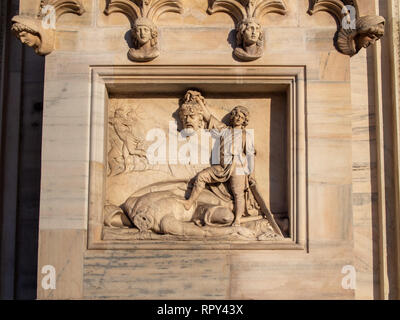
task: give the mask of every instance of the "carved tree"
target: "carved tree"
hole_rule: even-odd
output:
[[[261,57],[263,52],[263,36],[259,19],[269,13],[277,13],[283,15],[287,14],[287,8],[285,2],[282,0],[210,0],[207,13],[211,15],[218,12],[223,12],[229,14],[234,21],[236,28],[237,35],[236,42],[236,49],[234,50],[234,54],[239,60],[250,61],[255,60]],[[259,37],[256,42],[245,38],[247,37],[246,32],[249,28],[258,29]]]
[[[363,47],[366,48],[374,43],[384,35],[384,30],[385,18],[378,16],[366,16],[360,17],[358,4],[356,0],[310,0],[310,3],[308,13],[312,15],[318,12],[323,11],[330,13],[336,20],[338,27],[337,35],[335,37],[335,46],[338,50],[340,52],[346,55],[352,56],[358,53]]]
[[[86,12],[82,4],[79,0],[41,0],[40,7],[36,19],[29,16],[23,16],[17,15],[12,18],[12,30],[16,36],[20,39],[22,43],[34,48],[35,52],[40,55],[48,55],[54,50],[55,38],[55,25],[59,17],[65,14],[70,13],[75,14],[80,16]],[[47,18],[54,24],[46,24]]]
[[[181,0],[107,0],[104,12],[107,16],[113,13],[123,13],[129,20],[131,24],[131,33],[135,48],[131,48],[129,51],[128,56],[131,60],[136,61],[143,62],[152,60],[158,56],[159,52],[157,46],[157,41],[158,33],[156,23],[159,17],[163,14],[168,12],[172,12],[181,14],[183,12],[183,8]],[[140,27],[149,29],[151,33],[151,39],[146,41],[146,39]]]

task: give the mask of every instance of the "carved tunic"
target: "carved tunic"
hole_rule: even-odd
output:
[[[215,182],[225,182],[234,174],[241,174],[241,169],[244,170],[245,175],[249,174],[248,165],[246,154],[246,149],[250,152],[254,152],[254,148],[251,139],[246,139],[246,130],[234,130],[212,116],[211,117],[208,126],[214,137],[220,138],[220,151],[219,156],[220,164],[215,164],[209,168]]]
[[[248,177],[250,173],[248,168],[249,164],[245,154],[246,150],[254,153],[254,148],[251,139],[246,139],[246,130],[239,130],[235,131],[214,117],[212,115],[207,127],[215,137],[220,138],[220,164],[215,164],[199,173],[196,182],[204,186],[208,184],[212,192],[222,199],[228,201],[232,199],[232,192],[236,193],[240,188],[246,201],[246,213],[250,215],[258,215],[257,206],[253,196],[250,191]],[[235,188],[235,184],[240,184],[239,188]],[[225,182],[229,182],[230,190]]]

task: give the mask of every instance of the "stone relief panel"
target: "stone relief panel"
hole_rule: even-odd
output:
[[[128,58],[133,61],[140,62],[145,62],[153,60],[159,56],[158,39],[158,30],[156,24],[159,17],[163,14],[169,12],[182,13],[183,10],[181,0],[107,0],[104,14],[109,15],[116,12],[125,14],[128,18],[131,24],[131,36],[133,47],[129,49]]]
[[[267,0],[213,0],[209,2],[209,6],[207,12],[211,15],[218,12],[223,12],[229,14],[234,20],[236,28],[236,47],[233,53],[236,58],[242,61],[251,61],[259,59],[263,55],[264,47],[264,37],[261,24],[260,25],[259,19],[263,16],[269,13],[277,13],[283,15],[287,13],[285,2],[282,0],[275,1]]]
[[[338,51],[349,56],[353,56],[359,52],[362,48],[367,48],[384,36],[385,30],[385,20],[382,16],[371,15],[359,17],[358,2],[354,0],[311,0],[308,12],[311,15],[321,11],[329,12],[335,18],[338,25],[338,31],[335,37],[335,45]]]
[[[286,118],[286,100],[283,94],[246,95],[236,94],[206,95],[197,90],[191,89],[181,95],[151,96],[145,94],[128,97],[115,96],[110,98],[108,110],[108,130],[106,194],[104,210],[104,227],[107,235],[113,234],[118,239],[118,229],[129,229],[129,240],[238,240],[271,241],[283,239],[288,233]]]
[[[21,42],[33,48],[36,54],[45,56],[51,53],[54,49],[56,33],[56,23],[59,17],[65,14],[70,13],[75,14],[80,16],[86,12],[82,4],[79,0],[41,0],[40,6],[36,17],[16,15],[12,19],[12,31]]]

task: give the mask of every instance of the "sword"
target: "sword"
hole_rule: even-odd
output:
[[[249,177],[249,186],[252,193],[255,199],[259,205],[262,213],[263,213],[264,217],[269,221],[272,227],[276,233],[283,237],[283,235],[272,214],[268,208],[266,204],[257,187],[257,185],[256,181],[252,176],[251,180]]]

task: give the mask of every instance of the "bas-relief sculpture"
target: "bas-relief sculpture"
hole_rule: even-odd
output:
[[[245,106],[237,106],[230,112],[230,126],[226,125],[211,114],[203,96],[197,91],[189,90],[182,100],[178,112],[182,127],[182,131],[187,131],[188,136],[202,129],[209,129],[212,135],[220,137],[219,154],[220,164],[213,164],[193,177],[194,184],[186,180],[173,180],[156,183],[146,186],[135,192],[120,207],[106,202],[104,210],[104,225],[109,228],[130,228],[135,231],[129,237],[133,240],[151,240],[162,239],[187,240],[206,239],[213,240],[217,239],[234,240],[275,240],[284,238],[282,233],[259,191],[254,177],[251,158],[254,154],[254,147],[251,139],[247,137],[246,127],[251,115]],[[125,128],[125,137],[120,140],[130,140],[129,126],[122,113],[119,113],[120,121]],[[119,136],[116,129],[111,135]]]
[[[86,11],[79,0],[41,0],[40,7],[37,16],[33,18],[29,16],[23,16],[17,15],[12,18],[12,31],[21,42],[33,48],[36,54],[44,56],[49,54],[54,50],[55,38],[55,26],[52,26],[47,23],[47,18],[51,20],[50,14],[55,14],[54,20],[57,21],[59,17],[65,14],[70,13],[81,15]]]
[[[182,13],[183,10],[181,0],[108,0],[106,6],[104,13],[107,15],[117,12],[125,14],[131,22],[131,36],[133,44],[133,48],[130,48],[128,54],[128,58],[133,61],[140,62],[148,62],[158,57],[160,53],[158,47],[158,32],[156,24],[157,19],[164,13],[169,12]]]
[[[268,0],[213,0],[209,2],[209,6],[207,11],[210,15],[219,12],[224,12],[230,15],[234,20],[236,27],[236,47],[233,53],[236,58],[243,61],[252,61],[258,59],[263,55],[264,45],[264,37],[259,19],[263,16],[269,13],[278,13],[284,15],[287,13],[286,5],[283,0],[274,1]]]
[[[371,15],[359,17],[359,13],[357,1],[353,0],[311,0],[308,12],[311,15],[320,11],[326,11],[333,15],[337,21],[339,28],[335,42],[338,51],[346,55],[353,56],[359,52],[363,48],[367,48],[384,36],[385,30],[385,20],[382,16]],[[351,10],[350,10],[345,6],[350,6]]]

